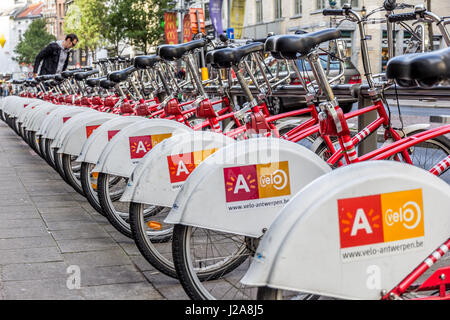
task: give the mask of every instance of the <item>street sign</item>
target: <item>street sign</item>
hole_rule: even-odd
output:
[[[233,39],[235,38],[234,33],[235,35],[234,30],[234,28],[227,28],[227,31],[226,31],[228,39]]]

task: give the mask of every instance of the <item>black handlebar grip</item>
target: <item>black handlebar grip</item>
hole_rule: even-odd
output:
[[[410,13],[404,13],[396,14],[392,14],[388,16],[388,21],[392,23],[397,22],[412,20],[417,20],[415,11]]]
[[[228,41],[228,38],[226,33],[221,33],[219,36],[220,41],[224,42]]]
[[[345,15],[345,10],[341,9],[323,9],[322,13],[323,13],[324,16],[341,16]]]

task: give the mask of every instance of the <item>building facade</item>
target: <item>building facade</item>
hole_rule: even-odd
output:
[[[47,31],[51,34],[53,34],[56,38],[57,34],[56,13],[56,4],[55,0],[44,0],[43,2],[44,6],[42,11],[42,15],[47,21]]]
[[[0,47],[0,76],[4,78],[21,78],[30,76],[30,72],[32,71],[32,66],[20,65],[12,59],[15,57],[14,50],[25,32],[33,20],[43,17],[44,3],[42,2],[30,1],[15,1],[9,3],[9,7],[0,11],[0,37],[3,36],[6,41],[3,48]]]
[[[356,23],[345,21],[336,26],[340,19],[323,16],[322,9],[330,7],[328,0],[247,0],[246,7],[246,12],[243,33],[243,38],[262,38],[267,36],[270,31],[276,34],[286,34],[301,30],[311,32],[330,27],[337,27],[341,30],[342,36],[347,45],[347,55],[362,73],[362,64],[360,52],[360,37]],[[372,23],[365,26],[368,37],[369,54],[373,73],[379,73],[383,71],[387,61],[387,32],[385,23]],[[367,14],[382,5],[382,0],[336,0],[336,8],[341,8],[343,4],[351,2],[352,8],[362,14],[364,9]],[[395,51],[397,55],[403,53],[411,33],[397,27],[394,33],[396,44]],[[441,16],[450,16],[450,0],[432,0],[431,11]],[[444,45],[439,31],[435,26],[434,31],[434,47],[438,48]],[[380,19],[384,18],[384,13],[380,12],[371,16],[371,18]],[[424,4],[424,0],[409,0],[407,4]],[[414,9],[406,9],[397,12],[408,12]]]

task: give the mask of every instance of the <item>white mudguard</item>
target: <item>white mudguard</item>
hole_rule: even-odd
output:
[[[295,195],[263,237],[251,266],[241,282],[247,285],[269,287],[348,299],[379,299],[397,285],[435,250],[448,239],[450,227],[450,186],[442,180],[417,167],[392,161],[374,161],[355,164],[340,168],[316,180]]]
[[[207,157],[222,147],[235,141],[222,134],[198,131],[184,134],[177,135],[165,140],[149,152],[146,155],[135,168],[122,197],[120,201],[142,203],[168,207],[172,207],[175,198],[185,181],[193,170]]]
[[[255,138],[228,145],[215,153],[200,164],[191,174],[179,193],[165,222],[175,224],[189,225],[194,226],[253,237],[260,237],[273,221],[284,206],[296,192],[318,177],[332,170],[321,158],[301,145],[281,139],[267,138]]]
[[[78,157],[77,162],[85,162],[89,163],[96,164],[103,150],[107,144],[119,131],[128,126],[134,124],[139,121],[145,121],[146,118],[135,116],[129,116],[125,117],[120,117],[114,118],[104,123],[94,131],[90,137],[85,142]]]
[[[130,177],[137,163],[144,157],[146,153],[159,143],[173,135],[192,131],[192,129],[185,125],[172,120],[162,119],[148,119],[145,121],[140,121],[134,125],[128,126],[115,135],[111,141],[105,147],[93,171],[94,172],[100,172],[123,177]]]
[[[44,132],[47,130],[50,123],[57,115],[58,113],[62,112],[67,111],[67,107],[65,106],[60,106],[60,108],[57,108],[53,110],[46,116],[41,125],[37,131],[37,135],[43,135],[43,131]]]
[[[120,117],[119,115],[107,113],[99,112],[98,113],[94,113],[89,117],[78,120],[76,125],[72,126],[72,128],[61,142],[61,146],[59,147],[58,152],[75,156],[79,156],[80,153],[84,144],[93,132],[104,123],[115,118]]]
[[[18,113],[19,112],[23,109],[25,105],[27,105],[31,103],[40,104],[38,103],[42,103],[46,102],[38,99],[21,98],[21,97],[10,96],[5,98],[5,102],[3,110],[5,113],[12,117],[16,117]]]
[[[64,122],[59,130],[56,134],[54,139],[51,145],[51,148],[54,148],[59,149],[62,145],[62,143],[66,136],[70,133],[73,128],[77,128],[79,125],[80,121],[94,117],[95,117],[101,114],[100,112],[94,111],[85,111],[87,112],[78,113],[74,115]]]
[[[29,118],[37,111],[43,106],[48,104],[49,103],[40,101],[42,102],[33,101],[32,103],[26,104],[21,108],[16,111],[16,119],[17,123],[23,124],[26,123]]]
[[[45,119],[51,112],[52,111],[60,107],[60,106],[52,104],[47,104],[39,106],[39,108],[34,114],[32,118],[31,117],[25,125],[24,123],[26,130],[37,132],[40,127]]]
[[[57,110],[55,115],[53,119],[48,124],[45,130],[41,131],[43,138],[50,139],[54,139],[60,131],[66,121],[77,114],[84,112],[88,112],[92,109],[78,107],[66,106],[65,107]]]

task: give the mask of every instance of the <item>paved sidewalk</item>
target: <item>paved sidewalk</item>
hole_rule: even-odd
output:
[[[0,299],[145,299],[149,300],[172,299],[188,299],[179,282],[158,272],[143,258],[132,240],[125,237],[115,230],[104,217],[95,212],[84,198],[76,192],[10,128],[0,120]],[[76,274],[76,270],[80,271],[81,289],[69,289],[67,284]]]

